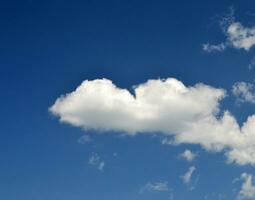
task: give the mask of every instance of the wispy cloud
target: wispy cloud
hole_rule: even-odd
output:
[[[238,195],[238,199],[255,199],[255,187],[253,183],[253,177],[252,175],[247,173],[243,173],[240,178],[242,181],[243,179],[242,187],[241,185],[241,190],[240,190]]]
[[[207,52],[211,53],[212,52],[221,52],[225,50],[227,46],[225,45],[227,44],[222,43],[215,45],[208,43],[204,43],[206,44],[202,44],[202,49]]]
[[[103,171],[105,166],[105,163],[100,157],[97,153],[93,153],[89,159],[88,164],[97,168],[99,171]]]
[[[232,90],[233,95],[236,97],[238,102],[241,103],[247,102],[251,103],[255,103],[255,89],[253,84],[245,82],[238,82],[233,85]]]
[[[225,41],[221,42],[218,44],[214,44],[206,43],[201,46],[203,46],[203,50],[207,52],[214,52],[219,51],[219,52],[223,51],[227,48],[244,49],[242,50],[249,51],[255,44],[255,28],[254,26],[248,27],[245,26],[241,23],[235,20],[234,15],[234,10],[235,9],[231,8],[230,13],[225,16],[220,20],[220,24],[222,29],[222,31],[226,38]]]
[[[89,143],[93,141],[93,139],[88,135],[84,135],[82,136],[78,139],[78,143],[83,144]]]
[[[181,178],[183,182],[183,183],[188,184],[190,183],[191,179],[193,174],[196,169],[195,166],[191,166],[185,174],[181,176]]]
[[[248,66],[249,71],[250,70],[254,70],[255,66],[255,57],[253,57],[250,62]]]
[[[142,188],[140,191],[140,192],[149,191],[164,192],[170,191],[169,190],[168,183],[167,181],[161,181],[157,182],[149,182],[144,186]]]
[[[156,182],[149,182],[144,185],[140,190],[139,193],[142,194],[146,192],[163,193],[167,196],[169,200],[173,200],[174,198],[174,196],[173,189],[169,187],[169,186],[167,181],[158,181]]]

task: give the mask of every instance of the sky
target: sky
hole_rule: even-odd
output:
[[[238,0],[155,1],[111,0],[60,1],[54,0],[34,1],[30,0],[18,1],[0,1],[0,86],[1,92],[0,139],[0,199],[9,200],[120,200],[228,200],[255,199],[255,45],[255,2],[251,0],[244,1]]]

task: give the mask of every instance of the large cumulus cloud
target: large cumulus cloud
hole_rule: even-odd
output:
[[[255,142],[253,139],[255,135],[255,116],[250,116],[245,124],[241,128],[229,111],[226,111],[220,116],[220,102],[225,96],[225,90],[200,83],[193,86],[187,87],[179,80],[172,78],[165,79],[149,80],[145,83],[138,85],[134,87],[134,95],[127,90],[119,88],[107,79],[99,79],[90,81],[86,80],[74,91],[58,98],[54,104],[50,107],[50,111],[59,118],[61,122],[65,122],[85,129],[96,129],[106,133],[110,131],[120,132],[132,135],[139,133],[158,133],[173,136],[175,144],[187,143],[198,144],[207,150],[214,151],[223,151],[226,155],[229,162],[235,162],[242,165],[247,164],[255,164]]]

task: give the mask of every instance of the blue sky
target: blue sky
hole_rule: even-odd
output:
[[[11,200],[85,200],[158,200],[175,199],[210,200],[255,199],[254,167],[255,163],[255,128],[255,86],[254,82],[255,68],[255,5],[254,1],[163,1],[53,1],[1,1],[0,12],[0,84],[1,94],[0,157],[0,199]]]

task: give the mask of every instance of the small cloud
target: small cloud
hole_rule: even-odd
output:
[[[182,180],[184,184],[189,184],[191,180],[193,174],[196,169],[194,166],[191,166],[186,173],[182,176],[181,177]]]
[[[97,168],[99,171],[103,171],[104,170],[105,162],[103,161],[102,160],[98,154],[97,153],[93,153],[89,159],[88,164]]]
[[[207,52],[209,53],[214,52],[221,52],[225,50],[226,48],[226,44],[222,43],[216,45],[208,44],[210,43],[206,43],[202,45],[202,49]]]
[[[162,145],[175,145],[176,144],[173,138],[167,137],[166,137],[162,139],[161,142]]]
[[[220,19],[220,23],[222,30],[223,33],[226,37],[225,41],[215,45],[213,44],[207,43],[202,45],[203,50],[207,52],[223,51],[224,50],[228,47],[230,48],[241,49],[248,51],[255,45],[255,26],[249,27],[247,27],[235,20],[234,15],[234,10],[232,7],[230,10],[230,14],[226,15],[221,21]]]
[[[83,144],[89,143],[93,141],[93,139],[88,135],[84,135],[82,136],[78,139],[78,143]]]
[[[245,82],[238,82],[234,84],[232,88],[232,94],[236,97],[238,102],[241,103],[249,102],[250,103],[255,103],[255,89],[253,84]]]
[[[227,27],[231,24],[235,22],[236,21],[235,16],[235,11],[234,7],[230,6],[232,7],[229,7],[228,12],[223,15],[219,21],[219,24],[223,32],[225,32]]]
[[[238,199],[255,199],[255,187],[253,183],[253,176],[250,174],[246,173],[242,173],[240,179],[243,180],[242,187],[241,185],[241,190],[240,190],[238,195]]]
[[[198,155],[190,150],[186,149],[183,153],[180,154],[180,157],[190,162],[194,160],[197,156]]]
[[[245,27],[239,22],[234,22],[228,27],[227,32],[227,38],[230,43],[234,48],[239,49],[243,49],[247,51],[249,51],[255,44],[255,27]]]
[[[173,200],[174,198],[173,190],[170,187],[169,189],[168,182],[166,181],[160,181],[158,182],[149,182],[143,186],[140,190],[140,194],[144,193],[145,192],[163,193],[168,196],[168,198],[169,200]]]
[[[250,70],[254,70],[255,66],[255,57],[253,57],[249,65],[248,66],[249,71]]]
[[[165,192],[169,191],[168,182],[166,181],[162,181],[158,182],[148,182],[141,190],[141,192],[148,191],[164,192]]]

